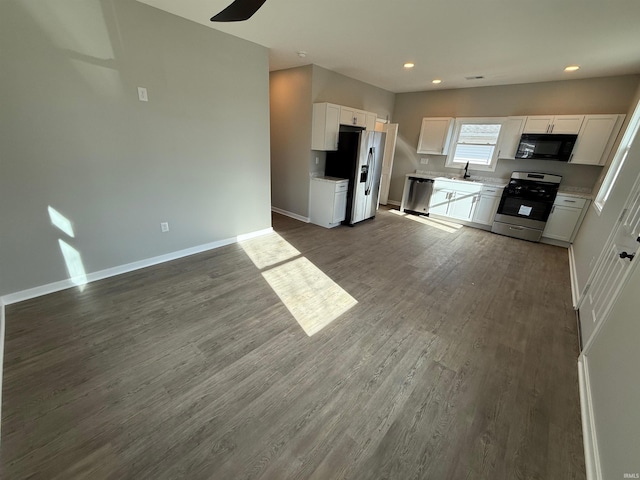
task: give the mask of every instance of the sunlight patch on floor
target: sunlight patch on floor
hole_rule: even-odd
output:
[[[356,300],[297,250],[277,234],[273,233],[239,243],[258,268],[262,271],[262,275],[308,336],[311,336],[321,330],[358,303]]]
[[[241,242],[240,243],[245,252],[256,266],[261,270],[299,256],[302,254],[279,235],[275,233],[272,233]]]
[[[401,212],[397,210],[390,210],[390,212],[398,216],[401,216],[416,222],[420,223],[442,230],[448,233],[453,233],[463,227],[462,225],[447,221],[423,216],[410,214],[405,212]]]

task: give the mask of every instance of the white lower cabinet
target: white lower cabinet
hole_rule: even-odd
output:
[[[492,225],[496,213],[502,196],[503,188],[499,187],[485,186],[484,185],[478,198],[473,217],[473,222],[488,226]]]
[[[458,220],[471,221],[473,217],[476,206],[477,199],[482,189],[482,184],[470,182],[458,181],[437,178],[434,182],[434,189],[431,197],[429,213],[433,214],[451,217]]]
[[[542,237],[570,243],[574,240],[576,234],[579,226],[585,214],[589,202],[588,199],[559,194],[556,198],[542,235]]]
[[[310,189],[310,222],[326,228],[332,228],[339,225],[345,218],[347,198],[348,180],[344,179],[335,179],[324,177],[311,178]]]
[[[430,201],[429,214],[436,214],[446,216],[449,208],[449,203],[450,197],[453,192],[453,190],[447,188],[443,188],[442,186],[435,183],[434,188]]]
[[[450,200],[448,215],[453,218],[467,221],[471,221],[475,210],[476,202],[478,196],[474,193],[461,191],[455,191]]]

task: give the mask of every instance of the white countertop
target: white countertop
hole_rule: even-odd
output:
[[[592,200],[593,196],[590,189],[575,187],[563,187],[561,186],[558,191],[558,194],[579,198],[583,198],[585,199]]]
[[[406,174],[407,178],[439,179],[464,183],[476,183],[504,188],[509,183],[509,179],[498,178],[494,177],[481,177],[473,175],[470,180],[464,180],[459,176],[448,174],[444,172],[416,172]],[[561,185],[559,189],[558,193],[563,195],[592,200],[593,196],[589,188],[566,186]]]
[[[469,179],[464,179],[460,176],[453,175],[442,172],[416,172],[406,174],[406,178],[412,178],[437,179],[465,183],[474,183],[494,186],[502,188],[508,184],[508,179],[504,179],[492,177],[479,177],[474,175]]]
[[[311,179],[316,181],[320,181],[332,183],[339,183],[343,182],[347,183],[348,179],[339,178],[335,177],[327,176],[312,176]]]

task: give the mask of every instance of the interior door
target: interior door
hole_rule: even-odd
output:
[[[386,133],[382,169],[380,189],[380,196],[379,203],[385,205],[387,204],[394,158],[398,128],[398,124],[385,124],[382,131]]]
[[[631,263],[640,261],[637,257],[640,252],[640,177],[639,177],[626,204],[614,233],[605,246],[591,281],[587,288],[584,301],[579,308],[581,321],[592,321],[595,329],[607,315],[630,269]]]

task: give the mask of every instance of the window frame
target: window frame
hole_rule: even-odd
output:
[[[469,164],[469,169],[476,171],[489,171],[494,172],[497,166],[499,149],[499,145],[503,137],[505,124],[509,117],[460,117],[455,119],[449,150],[444,167],[451,168],[464,168],[465,163],[459,162],[454,162],[455,155],[462,126],[466,124],[479,124],[500,125],[500,131],[497,138],[492,156],[489,165]]]
[[[598,215],[600,215],[615,186],[619,175],[626,161],[628,154],[640,129],[640,100],[639,100],[624,133],[602,182],[594,199],[593,205]]]

